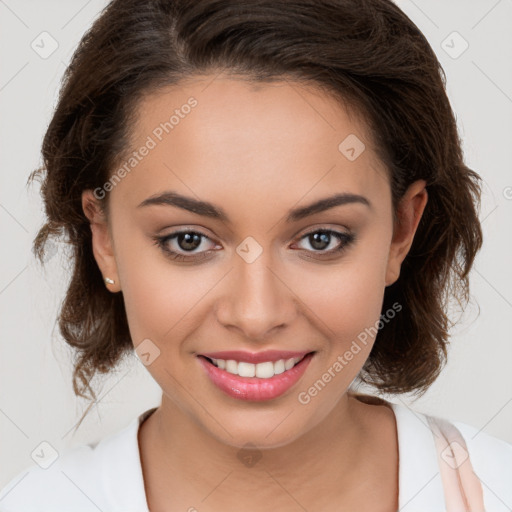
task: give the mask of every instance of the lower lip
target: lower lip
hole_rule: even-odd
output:
[[[242,377],[230,373],[217,367],[211,363],[204,357],[198,357],[202,366],[213,383],[221,390],[231,397],[242,400],[259,401],[264,401],[274,399],[282,395],[287,391],[301,378],[314,354],[309,353],[297,364],[291,369],[267,379],[252,377]]]

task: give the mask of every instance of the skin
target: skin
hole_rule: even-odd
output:
[[[138,149],[157,126],[192,96],[199,102],[110,193],[110,218],[103,215],[91,190],[83,191],[83,209],[91,223],[94,255],[103,275],[116,281],[107,288],[114,293],[122,291],[134,347],[148,338],[161,352],[146,368],[162,389],[162,404],[139,429],[139,443],[147,497],[151,511],[197,510],[201,511],[268,510],[269,503],[280,511],[360,510],[395,511],[398,507],[398,447],[394,414],[387,406],[363,404],[346,392],[370,353],[374,338],[370,337],[353,358],[308,404],[300,404],[297,394],[308,389],[347,350],[360,333],[379,321],[385,287],[398,280],[401,264],[409,250],[428,197],[423,179],[410,186],[397,211],[401,222],[393,225],[390,185],[385,168],[376,155],[365,122],[318,89],[286,80],[257,86],[232,76],[200,77],[148,96],[139,104],[138,119],[133,127],[132,148]],[[281,397],[265,402],[243,401],[225,395],[209,381],[196,355],[203,352],[234,349],[256,352],[269,349],[317,351],[301,380]],[[184,263],[170,260],[150,237],[169,234],[185,227],[207,235],[193,254],[213,250],[203,261]],[[224,222],[168,205],[137,207],[144,199],[167,190],[210,202],[225,210],[230,222]],[[336,192],[348,192],[366,197],[372,207],[357,203],[341,205],[288,224],[285,220],[289,210],[329,196]],[[357,239],[340,252],[321,258],[320,254],[343,244],[335,236],[319,251],[305,235],[320,229],[354,233]],[[365,150],[352,162],[337,147],[351,133],[365,143]],[[235,250],[247,236],[253,237],[261,247],[262,254],[249,264]],[[249,442],[260,460],[250,467],[242,463],[237,454]],[[166,243],[174,250],[187,255],[176,238]]]

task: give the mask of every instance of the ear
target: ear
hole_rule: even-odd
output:
[[[102,209],[99,201],[94,195],[91,189],[82,191],[82,207],[85,214],[89,220],[92,234],[92,244],[93,254],[104,279],[107,277],[114,280],[114,284],[109,284],[105,283],[108,289],[113,292],[117,292],[121,290],[113,247],[113,243],[107,220],[105,214]]]
[[[416,230],[426,205],[428,198],[428,194],[425,188],[426,184],[425,180],[419,180],[410,185],[400,202],[397,209],[397,221],[394,226],[393,235],[390,247],[386,272],[386,287],[397,281],[399,277],[401,265],[409,251],[413,241]]]

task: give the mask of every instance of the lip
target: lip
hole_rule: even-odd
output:
[[[213,384],[222,391],[231,397],[241,400],[252,401],[265,401],[277,398],[285,393],[295,385],[302,376],[307,368],[315,352],[301,352],[296,358],[302,354],[306,354],[304,358],[291,369],[267,379],[252,377],[242,377],[228,372],[217,367],[205,358],[211,356],[199,355],[197,357],[202,367]],[[219,352],[215,354],[233,354],[236,352]],[[281,354],[291,354],[291,352],[278,352]],[[238,352],[238,354],[248,354],[243,352]],[[269,353],[263,353],[267,358]],[[268,361],[272,359],[265,359],[262,361]],[[283,357],[279,357],[276,359],[284,359]],[[274,355],[278,353],[274,351]]]
[[[283,359],[287,359],[299,357],[302,357],[312,351],[290,351],[268,350],[254,353],[243,351],[224,351],[204,353],[199,354],[199,355],[212,359],[234,360],[238,362],[246,362],[255,364],[269,361],[274,362]]]

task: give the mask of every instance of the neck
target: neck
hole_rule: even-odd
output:
[[[311,489],[338,489],[338,498],[346,488],[347,497],[361,488],[361,475],[371,460],[371,451],[376,447],[370,442],[365,410],[368,406],[345,394],[324,420],[297,439],[288,444],[273,448],[239,447],[226,444],[212,436],[196,423],[163,394],[161,406],[144,422],[139,431],[139,438],[148,502],[184,503],[186,511],[192,501],[199,504],[206,499],[216,505],[214,509],[228,510],[226,503],[236,504],[238,509],[259,510],[261,501],[261,511],[271,502],[274,508],[285,510],[292,506],[292,501],[306,501]],[[317,496],[314,502],[316,509],[321,505]],[[167,493],[168,501],[161,498]],[[324,494],[326,502],[331,496]]]

